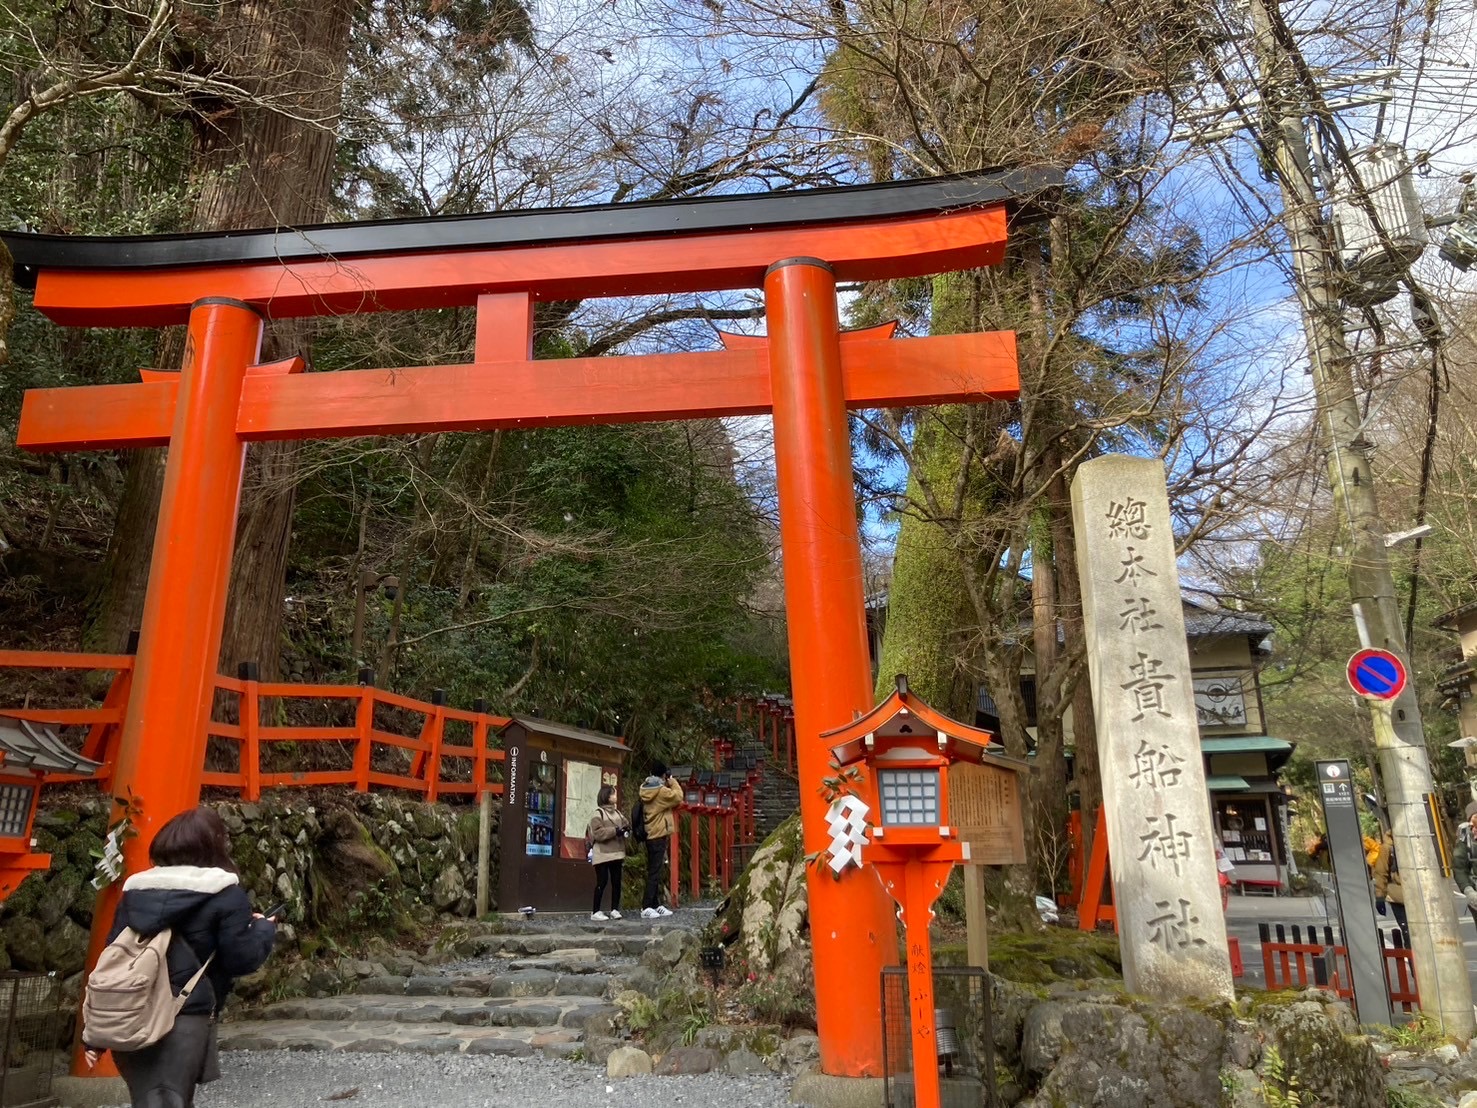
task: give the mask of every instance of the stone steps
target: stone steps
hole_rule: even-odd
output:
[[[475,954],[509,957],[523,955],[536,957],[589,952],[591,957],[608,956],[638,957],[645,952],[649,945],[660,939],[649,934],[572,934],[558,935],[533,933],[475,935],[459,947]],[[621,927],[622,921],[609,926]]]
[[[590,1020],[615,1013],[615,1008],[599,996],[549,994],[538,996],[495,997],[479,996],[404,996],[352,994],[346,996],[279,1001],[260,1008],[253,1023],[284,1021],[323,1023],[361,1023],[452,1024],[467,1027],[535,1028],[562,1027],[581,1031]]]
[[[650,987],[659,982],[661,967],[674,964],[701,920],[615,921],[601,925],[564,915],[468,923],[444,935],[437,948],[438,956],[455,960],[433,969],[409,967],[386,974],[383,966],[353,982],[342,995],[276,1001],[245,1011],[242,1018],[223,1023],[219,1031],[221,1049],[375,1052],[529,1054],[572,1055],[588,1035],[608,1037],[617,1009],[609,999],[638,980]]]
[[[592,963],[578,971],[532,967],[518,962],[518,968],[502,973],[459,973],[436,976],[390,977],[367,978],[356,983],[354,993],[387,996],[519,997],[526,996],[603,996],[611,986],[612,976],[607,972],[597,972],[600,964]],[[606,969],[613,968],[607,963],[602,963]]]
[[[540,1051],[551,1056],[568,1057],[580,1048],[582,1034],[574,1029],[555,1027],[511,1027],[485,1028],[437,1023],[422,1024],[367,1020],[327,1023],[317,1020],[249,1020],[221,1024],[218,1039],[220,1050],[262,1050],[329,1051],[368,1053],[452,1053],[485,1054],[526,1057]]]
[[[758,837],[761,842],[777,827],[797,811],[800,804],[800,790],[798,781],[783,770],[772,765],[767,765],[764,775],[757,788],[755,806]]]

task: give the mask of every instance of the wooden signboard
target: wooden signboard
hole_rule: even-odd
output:
[[[1017,773],[997,766],[956,763],[948,769],[950,822],[957,830],[959,839],[970,844],[972,865],[999,865],[1020,864],[1026,862],[1020,779]]]

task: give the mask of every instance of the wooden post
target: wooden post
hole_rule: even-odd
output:
[[[723,817],[723,836],[721,864],[721,874],[722,888],[725,893],[731,889],[732,883],[732,861],[734,845],[734,834],[735,822],[734,813],[731,808]]]
[[[964,893],[967,936],[967,964],[989,971],[988,949],[987,904],[985,894],[984,866],[966,863],[963,867]]]
[[[240,765],[245,799],[253,802],[259,800],[261,795],[260,726],[260,708],[258,692],[259,667],[256,662],[241,662],[238,671],[242,686],[239,696],[238,716],[242,739],[239,748]]]
[[[698,812],[692,811],[688,812],[689,827],[689,864],[690,876],[689,887],[694,900],[699,899],[701,895],[700,864],[700,828],[701,818]]]
[[[718,825],[719,818],[716,811],[710,811],[708,815],[708,872],[710,880],[716,879],[718,872],[718,862],[717,843],[719,834]]]
[[[444,689],[437,688],[432,691],[432,710],[428,718],[428,756],[426,760],[426,771],[425,798],[428,803],[436,803],[439,798],[439,781],[442,760],[441,753],[444,735],[446,694]]]
[[[476,912],[480,919],[488,914],[490,903],[490,867],[492,811],[493,797],[490,791],[484,789],[479,798],[478,856],[476,894]]]
[[[375,702],[374,676],[372,670],[366,667],[359,671],[360,696],[356,709],[355,725],[356,741],[354,763],[356,790],[368,793],[372,750],[372,738]]]

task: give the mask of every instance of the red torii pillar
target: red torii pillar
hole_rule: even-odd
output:
[[[148,371],[140,384],[31,391],[25,398],[18,442],[33,451],[168,444],[169,452],[138,660],[113,782],[120,809],[131,796],[138,835],[124,845],[128,872],[146,867],[148,845],[162,822],[197,803],[230,565],[246,441],[689,418],[773,412],[805,849],[814,853],[828,845],[818,785],[830,771],[819,735],[871,709],[870,671],[846,409],[1008,398],[1017,391],[1014,336],[1008,333],[891,340],[891,326],[842,335],[837,324],[836,280],[874,280],[992,264],[1004,254],[1005,210],[1000,202],[988,207],[730,232],[462,249],[386,247],[348,260],[317,257],[115,269],[40,268],[35,304],[59,323],[94,326],[189,324],[190,342],[179,374]],[[534,362],[530,357],[533,300],[756,286],[763,287],[769,319],[768,338],[727,337],[719,352]],[[881,1073],[881,1028],[873,996],[883,966],[897,961],[894,911],[877,883],[811,872],[809,884],[822,1064],[831,1075],[875,1076]],[[255,366],[263,314],[284,317],[450,305],[478,306],[476,361],[471,364],[300,374],[301,362]],[[94,954],[114,905],[104,896],[94,926]]]

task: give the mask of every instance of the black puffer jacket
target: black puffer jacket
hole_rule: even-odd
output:
[[[253,909],[235,874],[216,868],[174,866],[151,868],[128,878],[108,937],[111,942],[126,926],[145,936],[152,936],[167,928],[173,929],[168,958],[172,989],[177,995],[206,959],[215,955],[204,978],[181,1010],[183,1014],[208,1015],[219,1011],[230,991],[234,979],[254,971],[266,962],[275,944],[276,927],[269,919],[252,919]]]

